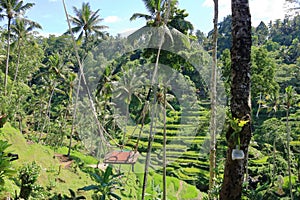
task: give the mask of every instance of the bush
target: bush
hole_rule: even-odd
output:
[[[20,188],[21,186],[19,197],[21,199],[28,199],[30,196],[32,192],[34,187],[35,187],[34,184],[36,182],[40,172],[41,168],[42,167],[38,166],[35,162],[30,163],[32,164],[28,164],[24,166],[20,169],[18,178],[20,179],[21,183]]]

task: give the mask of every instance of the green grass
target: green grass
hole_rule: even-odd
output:
[[[19,157],[19,160],[13,162],[13,166],[17,169],[26,163],[35,161],[41,166],[42,170],[37,183],[45,188],[49,188],[52,195],[55,193],[69,194],[68,190],[69,188],[75,191],[79,188],[93,183],[88,174],[84,173],[76,164],[72,167],[68,169],[60,168],[60,164],[58,160],[52,156],[56,153],[67,154],[67,147],[60,148],[55,151],[51,148],[40,144],[28,144],[22,134],[7,123],[4,128],[0,129],[0,139],[8,140],[12,145],[9,150],[14,153],[18,153]],[[124,189],[122,192],[122,199],[139,199],[141,195],[141,185],[143,180],[144,162],[144,158],[142,153],[135,165],[135,173],[129,172],[131,165],[122,165],[121,168],[125,176],[122,180]],[[181,199],[196,199],[200,192],[194,186],[190,185],[174,177],[167,177],[167,191],[168,199],[174,200]],[[147,193],[151,195],[145,199],[152,199],[152,197],[159,195],[155,191],[154,186],[160,187],[161,192],[162,190],[162,175],[152,170],[149,174]],[[84,155],[83,153],[76,151],[71,151],[71,157],[85,166],[89,164],[96,164],[98,160],[90,156]],[[6,185],[7,191],[12,194],[19,189],[12,180],[7,180]],[[84,192],[83,195],[90,199],[92,192]],[[182,148],[182,145],[173,145],[172,148]],[[152,144],[161,148],[161,144],[156,143]],[[168,170],[173,170],[173,167],[169,167]],[[181,193],[179,189],[181,183]],[[186,191],[189,191],[188,197]]]
[[[61,168],[58,160],[53,157],[55,152],[49,147],[38,144],[33,144],[29,145],[21,133],[18,130],[11,127],[9,123],[6,123],[5,127],[0,130],[0,139],[7,140],[13,146],[9,147],[10,151],[19,155],[19,159],[12,162],[13,168],[18,169],[25,164],[34,161],[40,166],[42,170],[38,179],[38,184],[46,188],[47,187],[51,188],[51,193],[59,193],[68,194],[69,187],[75,191],[79,188],[87,185],[92,183],[92,181],[88,175],[76,167],[69,169],[65,169]],[[8,180],[6,185],[9,193],[14,194],[15,189],[17,192],[19,189],[12,180]],[[87,197],[92,193],[86,193]]]
[[[126,185],[124,182],[123,187],[124,187],[122,200],[140,199],[142,187],[143,179],[144,164],[139,161],[144,161],[144,159],[139,159],[137,163],[136,163],[134,167],[135,169],[135,173],[130,172],[130,166],[122,165],[121,169],[125,174],[127,180]],[[167,199],[171,200],[184,199],[193,199],[197,198],[200,192],[196,187],[188,184],[182,181],[181,181],[174,177],[167,177]],[[162,191],[162,175],[155,171],[151,170],[148,176],[147,187],[146,192],[147,194],[145,199],[150,200],[155,199]],[[182,184],[181,193],[179,190],[180,184]],[[189,196],[186,196],[186,191],[190,192]]]
[[[81,152],[77,151],[71,150],[71,157],[74,159],[80,161],[78,162],[82,162],[87,165],[93,164],[97,164],[98,160],[95,158],[91,156],[82,154]],[[61,147],[56,150],[57,153],[66,154],[67,154],[68,150],[68,148],[66,147]]]

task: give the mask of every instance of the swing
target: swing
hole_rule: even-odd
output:
[[[138,145],[141,134],[141,129],[135,147],[135,149],[133,150],[123,150],[124,145],[120,145],[115,142],[117,145],[117,146],[121,148],[121,150],[112,150],[105,155],[103,163],[106,164],[131,164],[132,166],[132,171],[134,171],[134,165],[136,162],[140,154],[137,150],[138,149]],[[135,128],[130,136],[131,137],[134,133],[137,127],[136,125],[136,128]],[[129,139],[128,140],[126,143],[128,143]]]
[[[132,171],[134,171],[134,165],[136,162],[138,158],[139,154],[140,153],[136,151],[132,151],[114,150],[105,155],[104,160],[104,164],[131,164],[132,166]]]
[[[104,164],[131,164],[132,166],[132,170],[134,173],[134,165],[136,162],[140,154],[137,150],[138,150],[138,147],[142,131],[143,131],[145,115],[145,109],[147,109],[145,105],[142,110],[143,116],[142,121],[142,125],[140,128],[139,134],[136,142],[134,150],[123,150],[124,144],[123,145],[119,145],[116,141],[113,140],[115,144],[119,147],[121,147],[121,150],[114,150],[105,155],[104,160]],[[129,137],[126,143],[128,143],[130,139],[136,130],[138,126],[137,124],[135,128]]]

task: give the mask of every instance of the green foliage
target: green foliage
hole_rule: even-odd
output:
[[[271,53],[267,52],[267,51],[264,46],[257,47],[253,46],[252,49],[251,55],[252,67],[251,65],[252,83],[251,94],[254,98],[258,97],[260,93],[264,95],[264,96],[270,94],[274,94],[278,93],[279,87],[278,83],[275,80],[276,64],[275,60],[272,56]]]
[[[4,185],[5,183],[4,178],[7,177],[11,177],[15,172],[16,171],[12,169],[10,158],[8,156],[7,148],[12,145],[7,143],[9,142],[1,140],[0,141],[0,192],[4,190]]]
[[[73,7],[74,12],[75,16],[70,16],[70,20],[71,22],[75,27],[72,28],[72,32],[76,33],[80,33],[77,40],[80,41],[83,37],[84,39],[84,47],[86,51],[86,53],[89,48],[88,47],[89,40],[90,40],[92,35],[94,34],[98,36],[104,37],[105,34],[101,31],[109,27],[105,26],[99,24],[101,20],[99,14],[100,9],[96,10],[95,12],[91,10],[90,4],[88,3],[82,3],[82,4],[81,8]],[[69,30],[64,34],[70,34],[70,30]]]
[[[95,200],[106,200],[104,199],[113,197],[117,199],[122,199],[112,190],[121,189],[117,187],[122,185],[121,184],[120,180],[123,174],[119,173],[115,174],[113,173],[113,169],[111,165],[110,165],[105,169],[105,171],[99,170],[101,169],[96,169],[92,172],[90,174],[92,178],[97,184],[98,185],[91,185],[80,188],[79,190],[90,191],[90,190],[94,191],[94,194],[92,198]]]
[[[33,190],[34,185],[37,180],[40,173],[41,167],[34,162],[27,164],[20,169],[18,177],[21,182],[20,185],[20,193],[18,197],[19,198],[28,199],[30,196]]]
[[[62,200],[74,200],[87,199],[83,196],[77,196],[75,192],[71,189],[69,189],[70,196],[64,195],[63,194]]]
[[[233,132],[231,136],[233,139],[234,137],[235,143],[235,144],[239,146],[240,149],[240,135],[239,135],[243,128],[249,121],[250,120],[246,120],[235,118],[230,118],[228,119],[229,121],[230,126],[233,130]]]
[[[42,169],[38,184],[33,183],[31,197],[37,199],[46,199],[48,194],[69,192],[71,193],[60,198],[71,199],[79,198],[74,191],[83,185],[94,183],[80,170],[90,164],[96,164],[98,160],[90,156],[83,155],[82,151],[99,155],[99,139],[92,128],[85,125],[90,123],[83,111],[78,117],[86,128],[76,128],[74,137],[78,143],[72,146],[72,158],[80,168],[72,169],[59,169],[59,162],[51,157],[54,153],[53,148],[38,144],[27,144],[24,135],[28,140],[39,141],[55,147],[58,153],[67,154],[66,140],[69,135],[73,108],[72,96],[78,67],[69,36],[50,36],[46,38],[27,34],[18,48],[17,37],[13,37],[9,59],[8,90],[11,96],[3,96],[3,90],[0,91],[0,115],[7,115],[0,124],[7,122],[1,132],[1,139],[9,140],[13,145],[6,148],[1,155],[0,164],[0,179],[5,181],[5,185],[0,181],[2,191],[8,188],[12,194],[17,188],[9,178],[12,168],[34,160],[47,170]],[[252,99],[254,111],[262,111],[257,118],[253,117],[254,135],[249,154],[249,172],[251,177],[265,174],[269,177],[273,172],[275,177],[279,174],[287,176],[287,167],[285,109],[290,106],[289,122],[291,134],[291,155],[294,191],[296,200],[299,196],[299,181],[295,177],[300,165],[295,162],[299,149],[300,120],[299,103],[300,81],[299,32],[300,16],[295,16],[288,19],[272,21],[268,26],[262,22],[257,27],[253,27],[252,70]],[[204,80],[210,77],[209,69],[196,67],[210,65],[209,53],[200,48],[197,42],[188,43],[188,37],[183,38],[170,27],[173,27],[185,34],[192,30],[192,25],[186,19],[188,13],[174,5],[168,22],[169,32],[167,40],[170,44],[172,32],[174,45],[184,44],[185,48],[173,52],[161,51],[160,63],[171,67],[181,74],[184,79],[176,80],[179,91],[184,91],[186,87],[181,80],[187,80],[190,91],[197,92],[197,98],[203,100],[200,107],[183,107],[182,102],[195,102],[193,98],[186,96],[179,103],[176,97],[168,103],[176,110],[168,111],[167,124],[167,158],[169,163],[167,167],[168,179],[170,199],[191,199],[196,198],[197,189],[185,183],[182,192],[178,192],[180,179],[185,180],[206,192],[208,180],[208,156],[204,153],[209,120],[208,87]],[[131,95],[127,95],[124,102],[129,105],[130,117],[140,124],[141,112],[149,88],[147,84],[136,79],[126,82],[134,74],[131,70],[137,70],[146,64],[155,62],[156,49],[139,49],[132,52],[135,46],[128,45],[123,37],[109,37],[106,41],[98,40],[90,26],[91,31],[79,49],[80,56],[85,59],[85,67],[89,83],[97,85],[96,97],[98,117],[107,132],[119,139],[124,128],[114,105],[117,95],[113,96],[113,91],[119,94],[116,88],[126,91],[129,87]],[[231,63],[230,58],[231,16],[226,16],[219,26],[218,58],[227,95],[230,102],[230,89]],[[275,194],[276,188],[260,182],[257,187],[244,192],[247,199],[278,199]],[[147,18],[148,25],[155,25],[158,16],[163,17],[165,5],[156,3],[165,1],[147,1],[146,7],[150,9],[149,15],[135,16]],[[153,146],[154,152],[152,165],[156,167],[161,165],[162,124],[158,122]],[[161,189],[161,178],[159,170],[151,174],[154,181],[148,183],[147,193],[158,199]],[[98,10],[93,12],[88,3],[76,11],[74,19],[100,19]],[[7,33],[1,29],[0,66],[0,83],[4,81],[5,45]],[[202,31],[197,31],[198,42],[209,51],[212,32],[207,37]],[[124,184],[129,199],[139,196],[139,186],[134,178],[131,188]],[[147,149],[149,127],[145,126],[138,149],[143,154]],[[7,158],[7,148],[19,154],[19,161],[11,163]],[[218,158],[223,159],[225,142],[223,137],[218,142]],[[244,124],[234,118],[231,124],[238,133]],[[133,134],[126,148],[135,147],[138,134]],[[182,121],[182,111],[189,108],[189,116],[185,116],[187,122]],[[83,21],[76,25],[84,37]],[[16,68],[20,67],[17,82],[13,82]],[[15,21],[11,30],[18,34],[16,29],[20,22]],[[125,135],[129,137],[133,128],[126,127],[127,131]],[[285,192],[288,193],[288,182],[285,176]],[[224,166],[220,164],[220,177]],[[99,193],[93,197],[98,198],[103,195]],[[144,157],[140,156],[139,161],[144,162]],[[94,54],[87,52],[94,48]],[[126,200],[124,195],[115,191]],[[13,128],[9,126],[18,127],[20,131]],[[90,198],[88,191],[85,197]],[[145,121],[149,123],[149,115]],[[45,191],[46,186],[49,191]]]

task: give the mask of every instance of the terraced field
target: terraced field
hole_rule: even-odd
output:
[[[166,151],[167,161],[167,175],[174,177],[196,186],[202,190],[206,190],[208,186],[209,174],[209,151],[207,145],[209,141],[208,133],[210,116],[209,113],[209,105],[206,103],[198,110],[187,112],[182,117],[182,113],[177,111],[169,111],[167,117],[166,129],[167,141]],[[161,120],[157,120],[154,130],[155,133],[154,140],[152,147],[151,164],[151,169],[157,172],[162,172],[163,158],[163,134],[164,126]],[[257,154],[258,151],[255,146],[250,146],[249,167],[249,172],[261,171],[262,169],[266,169],[266,165],[270,165],[269,156],[264,156],[261,154]],[[149,125],[146,125],[140,136],[139,141],[138,150],[141,154],[138,161],[143,164],[145,160],[149,134]],[[131,138],[128,143],[128,148],[135,148],[139,135],[139,128],[133,134],[134,127],[132,126],[127,128],[128,132],[128,136],[131,135]],[[218,152],[221,157],[225,159],[226,143],[225,138],[218,137]],[[222,173],[222,166],[220,167],[220,173]],[[222,162],[217,165],[223,165]]]
[[[207,136],[209,125],[209,110],[201,105],[199,110],[184,112],[184,117],[181,112],[175,111],[169,111],[167,115],[166,131],[167,139],[166,153],[167,157],[167,175],[175,177],[195,185],[195,181],[201,177],[204,181],[208,181],[209,171],[208,152],[203,151],[202,145],[209,139]],[[161,120],[157,120],[155,128],[155,134],[152,148],[151,163],[152,170],[158,171],[162,171],[163,147],[163,134],[164,126]],[[148,124],[141,134],[139,140],[138,150],[141,154],[139,162],[144,163],[148,143],[149,131],[150,129]],[[128,135],[132,135],[130,140],[127,144],[129,148],[134,148],[139,136],[139,131],[137,128],[133,135],[132,132],[135,128],[135,127],[127,127]]]

